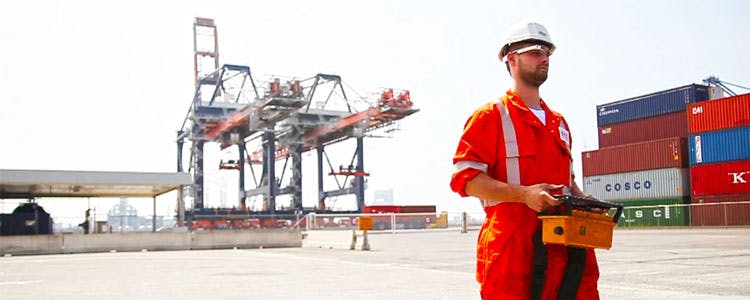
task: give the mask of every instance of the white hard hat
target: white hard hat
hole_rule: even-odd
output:
[[[512,25],[506,33],[501,50],[501,56],[505,55],[508,48],[511,44],[524,41],[538,41],[547,44],[553,52],[555,50],[555,46],[551,39],[549,34],[545,27],[539,23],[526,21],[521,21]]]

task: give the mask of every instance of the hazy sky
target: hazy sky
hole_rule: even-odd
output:
[[[534,19],[546,26],[558,48],[550,62],[550,76],[540,92],[551,108],[564,114],[571,125],[577,171],[580,175],[580,151],[598,148],[595,105],[693,83],[712,75],[733,83],[749,86],[750,54],[750,1],[266,1],[6,1],[0,5],[0,87],[0,168],[176,172],[175,134],[185,116],[193,95],[192,26],[194,16],[214,18],[219,29],[221,63],[249,65],[258,81],[272,74],[305,78],[321,73],[337,74],[361,95],[386,87],[409,89],[419,113],[402,121],[393,139],[368,139],[365,143],[365,168],[370,174],[366,198],[372,199],[374,190],[393,188],[396,204],[435,204],[443,211],[481,211],[476,199],[462,199],[450,191],[448,184],[453,168],[451,159],[466,118],[480,105],[494,100],[508,88],[511,79],[497,57],[504,30],[518,19]],[[236,202],[235,173],[219,172],[215,166],[223,153],[209,144],[206,166],[209,176],[207,205],[219,205],[219,190],[227,185],[228,206]],[[315,203],[316,175],[305,168],[305,206]],[[342,145],[346,153],[332,159],[335,166],[350,160],[354,143]],[[166,212],[174,204],[171,198],[159,207]],[[305,165],[314,164],[316,155],[305,156]]]

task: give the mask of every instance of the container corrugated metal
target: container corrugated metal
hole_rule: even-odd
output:
[[[686,226],[690,224],[690,210],[687,206],[690,202],[690,197],[682,197],[682,198],[638,200],[634,201],[616,202],[623,205],[623,212],[618,222],[618,226],[623,227],[650,226]]]
[[[682,168],[669,168],[643,171],[591,176],[587,176],[583,178],[583,186],[585,193],[593,195],[599,199],[609,201],[624,201],[631,200],[675,198],[686,197],[690,195],[689,182],[689,174],[688,169]]]
[[[401,209],[401,213],[435,213],[436,211],[436,206],[434,205],[420,205],[416,206],[411,205],[407,206],[402,206]]]
[[[706,163],[714,163],[750,159],[750,127],[742,127],[718,131],[708,132],[689,136],[690,161],[691,165]]]
[[[750,93],[731,97],[725,98],[697,103],[689,105],[687,111],[687,116],[690,133],[698,133],[740,127],[750,126]]]
[[[597,121],[598,127],[633,120],[677,112],[685,111],[688,104],[704,101],[708,99],[708,87],[703,85],[693,84],[689,85],[667,90],[623,100],[597,106]]]
[[[724,195],[703,196],[692,197],[693,206],[691,208],[691,226],[721,226],[744,225],[750,225],[750,193],[746,194]]]
[[[582,158],[583,176],[588,176],[628,172],[656,169],[673,168],[686,168],[688,165],[688,157],[687,153],[688,149],[686,138],[675,137],[666,139],[638,143],[605,148],[597,150],[582,152]]]
[[[741,194],[750,193],[750,160],[744,160],[742,161],[735,161],[722,163],[697,165],[690,168],[691,180],[691,194],[694,196],[711,195],[726,194]]]
[[[436,213],[436,206],[432,205],[407,205],[403,206],[395,205],[372,205],[363,207],[363,212],[366,213]]]
[[[603,126],[599,127],[598,138],[600,148],[611,147],[621,145],[675,137],[688,137],[687,122],[687,115],[683,112],[678,112],[659,116],[635,120]]]

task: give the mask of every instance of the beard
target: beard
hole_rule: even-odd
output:
[[[526,71],[522,69],[520,72],[520,80],[524,83],[531,86],[539,88],[546,80],[548,76],[548,70],[543,70],[537,66],[537,69],[532,71]]]

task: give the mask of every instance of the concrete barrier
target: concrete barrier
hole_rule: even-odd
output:
[[[18,236],[0,236],[0,255],[11,254],[38,255],[41,254],[62,254],[62,235],[57,234],[55,235],[40,235]]]
[[[204,249],[241,248],[256,248],[263,247],[267,248],[282,247],[302,247],[301,232],[280,229],[282,230],[240,230],[218,231],[198,231],[192,232],[192,241],[191,249]]]
[[[237,230],[215,231],[179,232],[139,232],[85,235],[81,234],[63,234],[19,236],[0,236],[0,255],[28,255],[74,253],[120,251],[140,251],[144,249],[151,251],[168,250],[212,249],[241,248],[255,248],[302,247],[302,237],[300,232],[280,229],[278,230]]]
[[[131,232],[129,233],[97,234],[90,235],[74,234],[67,234],[63,235],[63,253],[105,252],[114,250],[119,251],[138,251],[145,249],[152,251],[161,250],[189,250],[191,242],[189,234],[173,232],[159,232],[155,233],[145,232]]]

